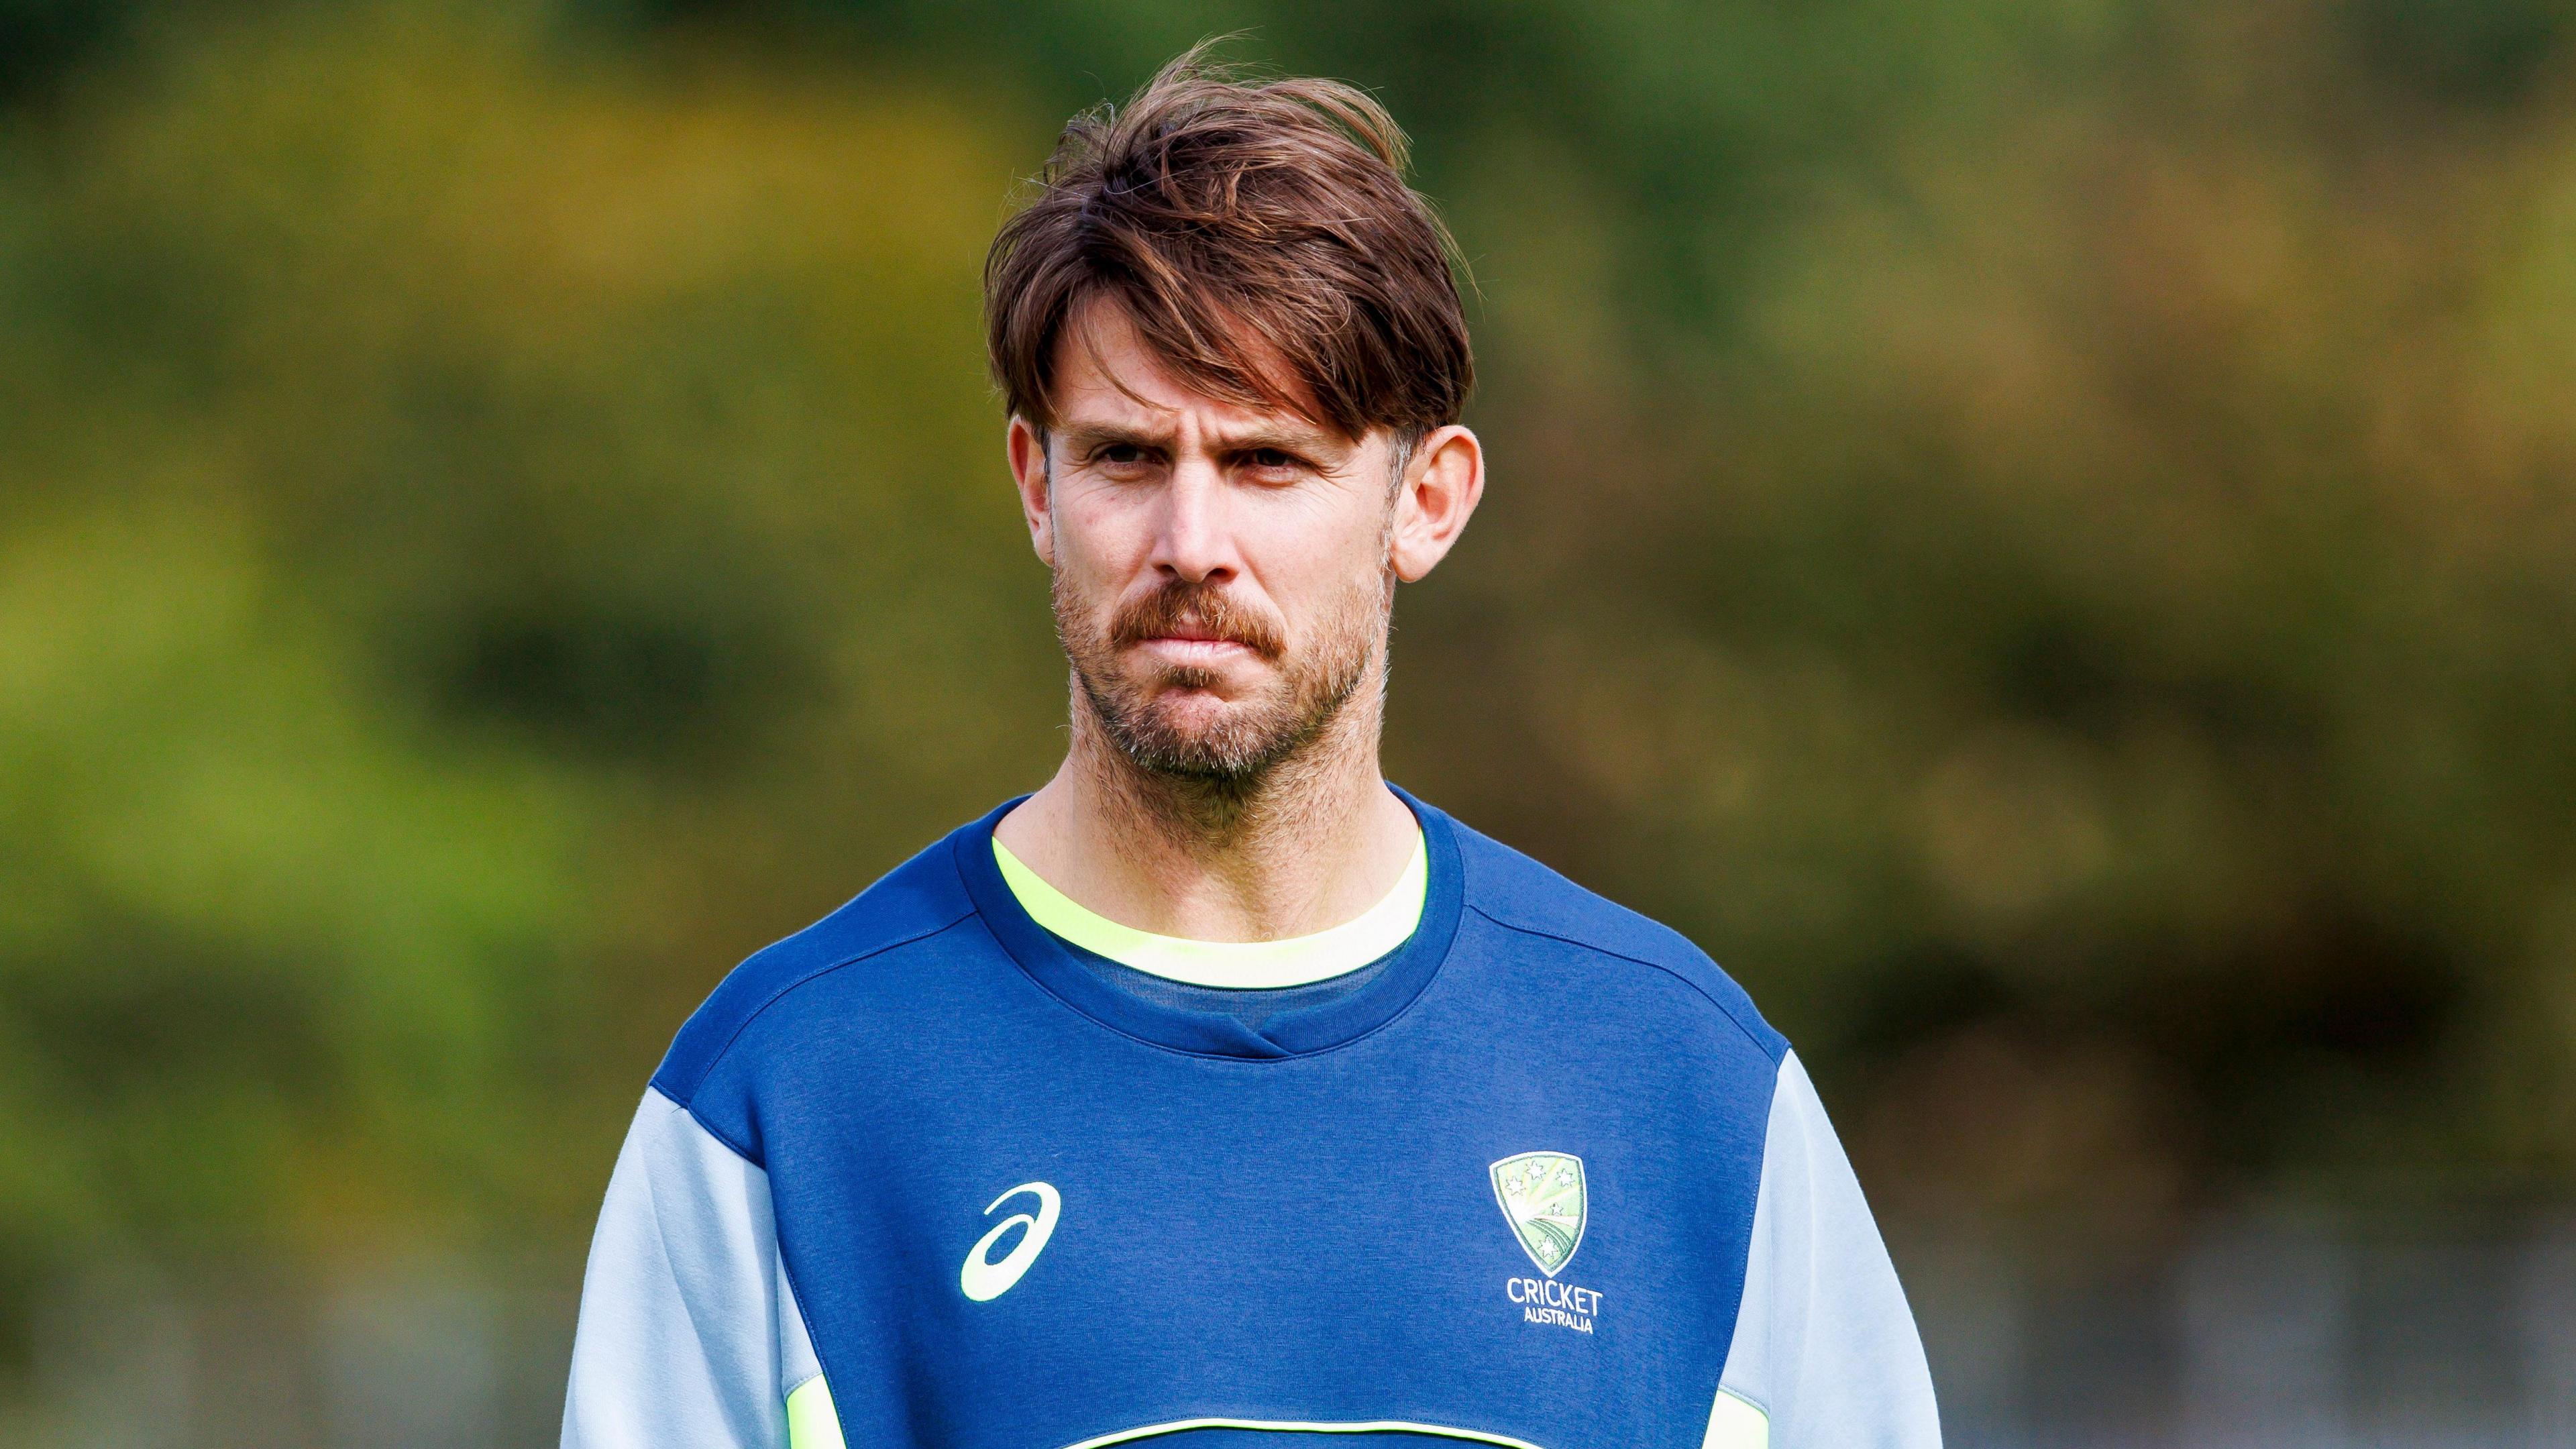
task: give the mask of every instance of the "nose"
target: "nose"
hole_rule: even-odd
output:
[[[1210,459],[1186,456],[1170,476],[1164,492],[1161,522],[1151,562],[1158,572],[1191,584],[1228,582],[1239,569],[1226,519],[1226,492],[1221,472]]]

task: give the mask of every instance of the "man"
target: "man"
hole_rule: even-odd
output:
[[[1937,1445],[1932,1393],[1911,1317],[1861,1195],[1801,1066],[1737,986],[1694,947],[1386,785],[1377,761],[1392,597],[1455,544],[1485,483],[1479,441],[1458,423],[1472,368],[1444,233],[1402,178],[1403,138],[1369,98],[1325,81],[1239,82],[1184,57],[1119,111],[1080,118],[987,263],[989,349],[1010,410],[1006,451],[1071,666],[1071,748],[1045,788],[954,832],[823,921],[744,962],[678,1033],[617,1162],[588,1270],[563,1440],[582,1449],[869,1446],[1083,1449],[1153,1439],[1210,1449],[1322,1432],[1411,1443],[1815,1449]]]

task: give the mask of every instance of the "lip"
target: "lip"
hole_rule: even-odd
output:
[[[1253,651],[1241,643],[1210,637],[1173,635],[1149,637],[1138,641],[1136,646],[1176,663],[1208,665],[1252,656]]]

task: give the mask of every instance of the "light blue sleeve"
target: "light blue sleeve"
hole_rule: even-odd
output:
[[[1781,1064],[1770,1115],[1742,1304],[1704,1444],[1715,1449],[1939,1449],[1940,1429],[1929,1371],[1913,1318],[1861,1189],[1803,1066],[1792,1053]]]
[[[576,1333],[562,1435],[563,1449],[789,1449],[787,1394],[820,1376],[810,1338],[779,1259],[767,1174],[709,1134],[685,1109],[657,1092],[647,1091],[615,1166],[590,1254]]]

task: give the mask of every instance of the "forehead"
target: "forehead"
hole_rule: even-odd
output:
[[[1069,430],[1107,429],[1159,434],[1175,430],[1185,416],[1201,430],[1221,437],[1252,434],[1331,437],[1330,431],[1293,411],[1250,406],[1205,394],[1177,375],[1134,326],[1123,307],[1104,297],[1086,301],[1068,320],[1057,341],[1050,404],[1058,425]],[[1256,341],[1255,362],[1285,372],[1287,361]]]

